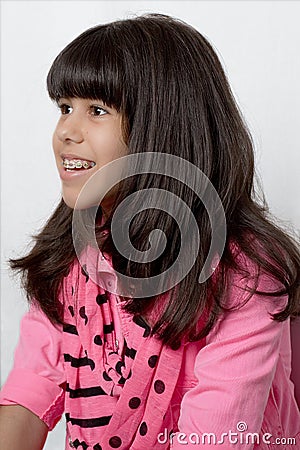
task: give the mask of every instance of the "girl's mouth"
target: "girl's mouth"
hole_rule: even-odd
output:
[[[62,164],[65,170],[69,172],[74,171],[87,170],[95,166],[97,164],[93,161],[90,161],[78,159],[70,159],[64,158],[62,162]]]

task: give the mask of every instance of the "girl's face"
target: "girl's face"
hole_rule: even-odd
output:
[[[85,183],[94,173],[106,164],[126,154],[126,147],[122,135],[122,115],[112,108],[107,107],[102,101],[78,98],[61,98],[58,103],[61,114],[53,135],[53,147],[57,166],[62,183],[62,195],[65,202],[69,207],[74,208],[78,196]],[[101,204],[104,213],[108,213],[113,199],[113,188],[105,197]]]

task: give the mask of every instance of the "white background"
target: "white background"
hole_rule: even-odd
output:
[[[1,51],[2,147],[1,166],[2,173],[1,200],[2,235],[1,336],[1,381],[4,382],[12,364],[13,351],[18,338],[19,319],[26,308],[25,295],[20,291],[18,280],[14,280],[7,269],[6,259],[23,254],[30,241],[30,236],[38,230],[48,217],[60,198],[60,184],[51,150],[51,136],[58,113],[47,97],[45,80],[52,61],[61,49],[81,32],[94,25],[147,12],[160,12],[172,15],[184,20],[195,27],[209,39],[216,48],[228,75],[231,85],[252,132],[256,147],[257,166],[271,211],[289,226],[299,229],[300,221],[299,196],[300,192],[299,173],[300,159],[299,142],[300,76],[299,46],[300,42],[300,3],[296,1],[126,1],[2,1],[1,34]],[[64,448],[64,426],[63,421],[49,437],[45,449],[58,450]]]

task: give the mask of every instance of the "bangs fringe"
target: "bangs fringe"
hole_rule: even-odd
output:
[[[54,61],[47,76],[47,87],[50,98],[56,102],[63,98],[87,98],[100,100],[110,107],[114,107],[118,112],[121,108],[123,95],[123,90],[124,82],[123,78],[124,70],[121,56],[117,56],[117,47],[114,43],[113,36],[103,26],[99,26],[92,29],[85,32],[69,44],[57,57]]]

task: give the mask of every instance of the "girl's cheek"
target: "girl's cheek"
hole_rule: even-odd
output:
[[[58,140],[56,132],[54,132],[52,138],[52,146],[55,153],[58,151],[59,144],[59,140]]]

